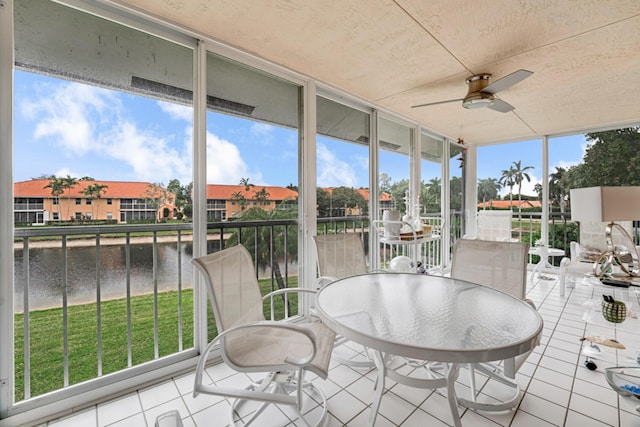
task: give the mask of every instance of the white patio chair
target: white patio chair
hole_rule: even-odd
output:
[[[477,212],[476,219],[476,239],[480,240],[501,241],[515,241],[512,237],[512,210],[481,210]]]
[[[577,280],[592,276],[594,272],[594,263],[602,252],[608,250],[605,233],[607,222],[599,222],[581,221],[579,224],[579,242],[574,241],[570,242],[570,258],[565,257],[561,260],[558,278],[559,294],[564,298],[566,287],[574,287]],[[631,235],[633,235],[633,223],[629,221],[616,222]],[[612,235],[616,241],[620,241],[619,232],[614,228]]]
[[[362,243],[358,234],[354,233],[343,233],[339,234],[317,235],[313,237],[315,243],[318,272],[319,276],[316,280],[316,285],[318,289],[337,279],[355,275],[367,273],[366,257]],[[352,353],[347,355],[342,350],[334,351],[333,358],[339,362],[357,368],[374,369],[375,364],[367,349],[363,348],[362,352],[357,354]],[[360,346],[355,344],[338,335],[335,345],[336,348],[350,342],[353,350]]]
[[[305,380],[305,373],[309,371],[326,380],[335,333],[319,322],[308,323],[278,322],[273,320],[273,307],[274,297],[291,292],[316,292],[312,290],[296,288],[281,289],[262,297],[250,254],[241,244],[230,248],[195,259],[192,262],[202,274],[206,284],[219,334],[206,348],[200,357],[195,376],[194,397],[202,393],[232,398],[229,419],[230,425],[236,426],[238,415],[237,407],[248,400],[263,402],[242,425],[248,425],[255,421],[269,404],[287,405],[292,407],[303,424],[318,426],[324,423],[327,411],[326,399],[322,391]],[[204,369],[210,353],[218,344],[223,361],[234,370],[245,373],[265,373],[265,377],[241,389],[206,383],[203,378]],[[311,397],[304,399],[305,403],[319,404],[323,410],[311,412],[317,420],[313,423],[304,417],[302,409],[304,395]],[[266,321],[263,312],[263,300],[271,300],[271,321]],[[263,425],[264,419],[256,424]]]
[[[317,235],[313,237],[316,249],[316,256],[319,276],[317,280],[318,287],[321,287],[337,279],[354,275],[367,273],[366,257],[362,243],[358,234],[354,233],[343,233],[337,234]]]
[[[452,258],[451,277],[495,288],[527,302],[536,308],[530,300],[525,299],[527,278],[527,259],[529,248],[529,243],[459,239],[454,246]],[[470,365],[471,401],[460,397],[458,402],[465,406],[486,411],[499,411],[511,409],[516,406],[520,398],[520,388],[515,378],[515,374],[531,352],[502,361],[501,367],[498,363]],[[476,401],[478,394],[475,374],[476,370],[485,374],[490,378],[506,385],[514,390],[508,398],[496,403],[480,402]]]

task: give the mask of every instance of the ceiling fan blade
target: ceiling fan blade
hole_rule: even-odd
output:
[[[411,106],[411,108],[416,108],[441,104],[455,102],[459,102],[465,100],[462,98],[460,99],[455,99],[443,101],[436,102],[430,103],[422,104]]]
[[[495,94],[514,85],[527,78],[533,74],[533,72],[526,70],[521,69],[510,74],[504,77],[499,79],[485,87],[482,91],[486,93]]]
[[[499,99],[495,99],[493,103],[488,108],[499,112],[506,113],[512,111],[516,107],[514,107],[510,104],[504,101]]]

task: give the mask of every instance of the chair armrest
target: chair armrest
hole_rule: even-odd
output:
[[[268,299],[270,300],[270,315],[271,321],[275,321],[275,314],[274,297],[278,295],[285,295],[291,293],[298,293],[317,294],[317,290],[304,288],[294,287],[296,288],[289,288],[279,289],[271,292],[262,297],[263,302]],[[285,303],[285,318],[289,317],[288,307]]]
[[[274,296],[282,294],[291,293],[308,293],[317,294],[317,290],[313,289],[302,288],[298,287],[293,287],[295,288],[290,288],[278,289],[271,292],[263,296],[262,299],[265,300],[268,298],[272,298]]]
[[[321,288],[334,281],[338,279],[337,277],[331,276],[320,276],[314,281],[314,285],[315,289],[319,290]]]

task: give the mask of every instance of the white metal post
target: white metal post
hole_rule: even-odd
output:
[[[542,191],[541,234],[541,238],[544,245],[548,246],[549,241],[548,237],[549,227],[549,184],[548,145],[548,136],[544,136],[542,140]]]
[[[380,197],[379,186],[379,179],[378,124],[378,110],[373,110],[370,115],[369,140],[369,206],[369,240],[369,259],[371,270],[377,270],[380,265],[380,259],[378,247],[378,238],[374,230],[373,221],[382,219],[380,216],[380,208],[379,201]]]
[[[463,233],[467,235],[471,235],[475,236],[477,233],[476,226],[477,204],[477,150],[476,146],[471,145],[466,148],[466,153],[464,163],[465,180],[464,185],[465,192],[463,196],[465,201],[465,219]]]
[[[192,163],[193,172],[193,193],[192,197],[193,205],[193,257],[205,256],[207,252],[206,196],[206,103],[206,64],[207,52],[205,42],[199,41],[197,46],[194,50],[193,67],[193,155]],[[194,329],[196,339],[195,346],[201,352],[207,344],[207,308],[208,300],[201,275],[197,273],[195,267],[192,267],[192,277],[194,285]]]
[[[420,133],[419,126],[415,125],[410,130],[410,168],[410,196],[411,194],[410,206],[407,207],[407,211],[412,215],[417,213],[413,211],[413,207],[417,205],[418,199],[421,193],[420,158]]]
[[[13,355],[14,351],[13,298],[14,271],[13,264],[13,208],[14,204],[13,189],[13,72],[14,63],[13,0],[0,0],[0,285],[0,342],[0,418],[5,418],[8,410],[13,403],[13,393],[15,381]]]
[[[443,139],[443,145],[441,163],[441,262],[443,271],[449,266],[450,262],[449,242],[451,241],[451,220],[450,197],[450,164],[451,142],[447,139]]]
[[[316,157],[316,140],[317,124],[316,120],[317,102],[317,90],[315,81],[309,79],[303,87],[302,96],[302,113],[301,122],[302,132],[299,145],[299,161],[298,176],[300,193],[299,191],[300,227],[298,235],[299,259],[302,261],[299,266],[299,277],[303,278],[299,286],[304,287],[311,287],[316,278],[315,257],[315,251],[313,247],[313,237],[317,232],[317,205],[316,188],[317,184]],[[307,314],[311,302],[305,297],[305,315]]]

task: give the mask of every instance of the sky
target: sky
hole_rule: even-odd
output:
[[[490,146],[482,146],[477,148],[477,179],[493,178],[500,180],[502,170],[506,170],[516,162],[521,161],[521,170],[527,166],[534,167],[526,171],[530,177],[530,181],[525,180],[522,184],[522,195],[537,196],[534,190],[535,184],[542,183],[542,139],[512,143],[501,144]],[[553,173],[557,167],[568,168],[582,162],[587,144],[585,136],[581,134],[564,137],[549,138],[548,146],[549,164],[548,173]],[[502,188],[499,194],[503,197],[509,193],[509,188]],[[517,188],[514,188],[514,194],[517,194]]]
[[[166,184],[176,177],[184,186],[191,181],[192,161],[192,111],[189,107],[34,74],[15,71],[14,182],[28,180],[42,175],[71,176],[78,178],[88,176],[105,181],[142,181]],[[207,118],[207,183],[238,184],[243,177],[256,185],[297,186],[297,131],[215,113],[209,112]],[[353,187],[368,187],[369,160],[367,147],[319,137],[317,143],[317,184],[322,187],[348,186]],[[530,172],[531,182],[523,182],[523,194],[534,195],[533,186],[541,181],[542,141],[526,141],[478,148],[478,178],[500,178],[502,169],[508,169],[514,161],[522,161],[522,166],[534,166]],[[567,167],[581,162],[586,144],[583,134],[570,137],[551,139],[549,145],[550,173],[558,166]],[[394,180],[408,179],[409,158],[382,151],[380,155],[381,172],[387,172]],[[427,182],[430,174],[439,177],[439,165],[423,162],[427,169],[421,174]],[[503,188],[501,195],[509,191]]]

